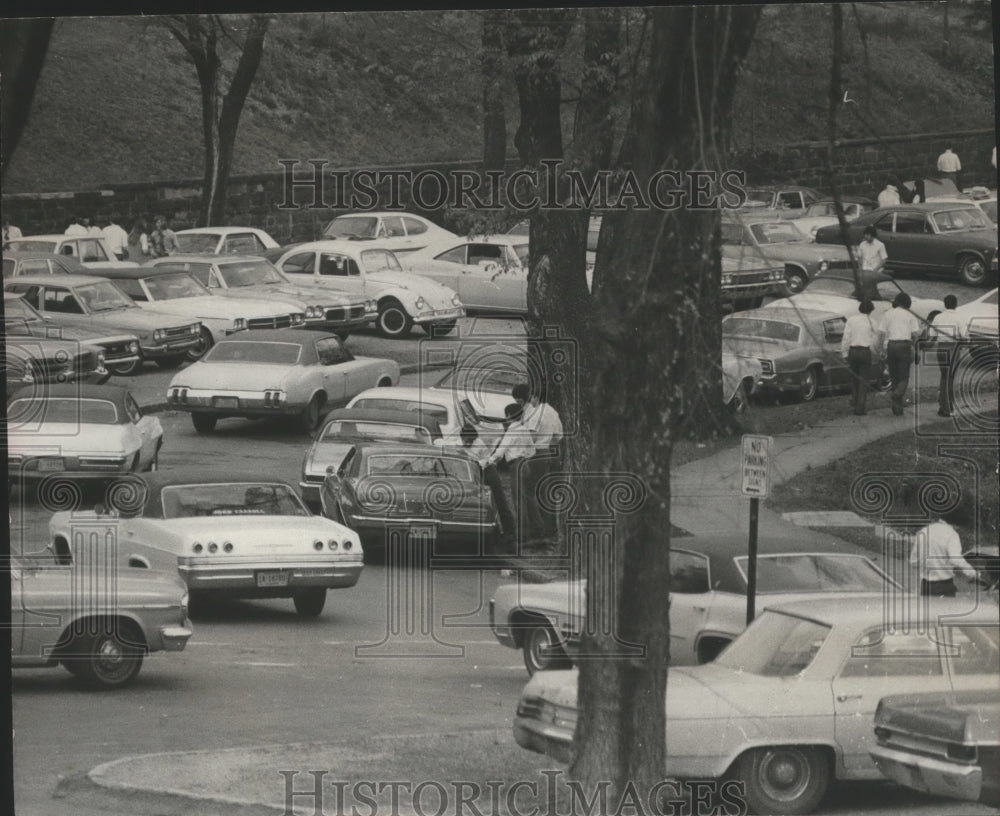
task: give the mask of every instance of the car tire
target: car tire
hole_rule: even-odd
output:
[[[214,341],[211,334],[204,326],[200,331],[198,341],[195,347],[194,347],[186,353],[186,358],[190,361],[196,361],[202,358],[214,344]]]
[[[377,327],[379,334],[386,338],[399,339],[407,337],[412,330],[413,322],[411,317],[399,301],[393,298],[387,298],[379,304]]]
[[[188,359],[186,354],[174,355],[158,359],[155,361],[158,367],[162,369],[169,370],[176,369]]]
[[[212,414],[196,413],[192,413],[191,417],[193,425],[196,431],[201,434],[208,434],[213,432],[218,421],[218,417]]]
[[[525,666],[530,677],[539,671],[565,667],[569,662],[564,653],[554,630],[547,624],[540,624],[529,629],[525,632],[522,646],[522,650]]]
[[[318,617],[321,613],[325,604],[327,593],[326,588],[320,587],[316,588],[309,588],[301,591],[293,597],[293,601],[297,614],[301,617]]]
[[[426,325],[425,329],[426,333],[433,339],[446,337],[453,332],[457,324],[457,320],[448,320]]]
[[[785,287],[787,295],[793,295],[802,292],[808,282],[808,277],[804,271],[798,268],[794,268],[786,271],[786,278]]]
[[[821,366],[815,364],[808,367],[801,383],[800,390],[800,398],[802,402],[809,402],[816,398],[819,390],[822,374],[822,370]]]
[[[820,802],[828,789],[831,775],[829,761],[820,748],[806,746],[775,746],[753,749],[743,754],[737,762],[737,777],[745,786],[746,803],[751,813],[766,814],[807,814],[813,811]]]
[[[131,376],[137,374],[141,369],[144,361],[141,357],[129,363],[106,363],[107,369],[113,374],[119,376]]]
[[[78,640],[82,656],[68,659],[64,665],[71,662],[75,664],[74,668],[69,670],[91,687],[105,690],[124,686],[133,681],[140,671],[145,651],[138,644],[141,638],[131,626],[109,627],[96,634],[87,636]]]
[[[299,430],[306,434],[311,435],[316,431],[320,424],[322,417],[323,398],[319,393],[312,397],[299,416],[298,421]]]
[[[984,262],[978,256],[968,255],[963,255],[958,259],[957,266],[957,272],[960,280],[964,285],[977,287],[985,285],[987,278],[987,268]]]

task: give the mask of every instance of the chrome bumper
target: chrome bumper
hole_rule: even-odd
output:
[[[904,786],[931,794],[977,802],[980,796],[982,785],[982,769],[978,766],[962,764],[897,750],[879,744],[869,752],[881,772],[888,778]]]
[[[164,651],[181,651],[185,648],[186,644],[193,633],[189,621],[185,621],[185,626],[162,627],[159,631],[162,647]]]

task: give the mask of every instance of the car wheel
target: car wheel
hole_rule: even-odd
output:
[[[958,275],[961,282],[966,285],[971,286],[981,286],[985,284],[987,276],[987,271],[986,266],[980,258],[976,256],[967,255],[961,257],[958,262]]]
[[[202,358],[205,354],[214,344],[211,333],[207,329],[203,327],[200,331],[198,340],[196,345],[186,353],[187,360],[196,361]]]
[[[812,365],[806,371],[800,386],[800,397],[803,402],[808,402],[813,400],[817,395],[822,374],[822,368],[818,365]]]
[[[323,398],[318,394],[312,397],[300,415],[298,422],[300,430],[307,434],[311,434],[315,432],[320,423],[322,410]]]
[[[69,670],[94,688],[107,689],[124,686],[133,680],[139,673],[143,660],[143,648],[137,645],[140,639],[131,626],[117,629],[111,627],[99,633],[82,638],[79,642],[82,648],[83,655],[66,661],[75,664],[75,668]]]
[[[161,358],[155,361],[158,367],[168,370],[176,369],[187,360],[187,354],[182,355],[173,355],[169,357]]]
[[[435,338],[444,337],[453,332],[457,324],[457,320],[449,320],[426,325],[425,330],[430,337]]]
[[[378,332],[384,337],[391,338],[404,338],[409,335],[413,324],[412,319],[398,300],[390,298],[380,303],[377,321]]]
[[[525,633],[522,648],[525,666],[530,676],[539,671],[563,667],[568,662],[555,633],[550,626],[543,624],[531,628]]]
[[[191,417],[194,428],[198,433],[207,434],[213,432],[216,426],[218,419],[215,415],[200,413],[192,413]]]
[[[754,749],[743,754],[738,761],[737,777],[745,784],[746,799],[750,812],[762,814],[806,814],[815,809],[828,789],[830,781],[829,762],[819,749],[811,747],[779,746]]]
[[[130,376],[138,373],[141,369],[144,361],[140,358],[128,363],[110,363],[106,364],[107,369],[113,374],[120,376]]]
[[[318,588],[311,588],[301,591],[293,597],[294,606],[299,616],[304,617],[316,617],[320,615],[324,607],[327,594],[327,589],[320,587]]]
[[[785,288],[788,295],[793,295],[802,292],[808,282],[808,278],[806,274],[802,269],[794,268],[786,271],[786,277]]]

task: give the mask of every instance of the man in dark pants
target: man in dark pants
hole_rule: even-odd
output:
[[[944,297],[945,310],[937,315],[932,322],[932,336],[936,344],[937,360],[940,370],[939,393],[939,416],[948,417],[952,415],[953,379],[960,343],[964,336],[964,323],[956,313],[957,299],[955,295],[949,294]]]
[[[522,467],[523,491],[528,500],[527,505],[526,531],[529,537],[539,534],[547,538],[554,538],[557,534],[557,521],[556,514],[541,508],[538,496],[538,487],[544,477],[559,466],[561,459],[560,443],[563,435],[562,423],[555,409],[541,401],[539,392],[522,383],[512,387],[512,397],[524,412],[523,423],[531,433],[535,451]]]
[[[921,596],[952,597],[956,596],[956,587],[954,581],[954,573],[957,569],[970,579],[976,580],[978,573],[962,556],[960,540],[957,531],[947,522],[937,518],[916,534],[910,556],[910,563],[918,572],[920,583],[920,592]]]
[[[483,481],[491,490],[500,520],[504,539],[511,539],[515,534],[515,520],[509,503],[507,499],[499,473],[495,465],[489,462],[492,451],[479,439],[477,430],[471,425],[464,425],[460,432],[462,448],[468,455],[479,463],[482,469]]]
[[[846,322],[841,343],[841,354],[847,362],[851,375],[852,396],[851,402],[854,415],[865,415],[873,362],[879,359],[878,341],[879,337],[878,327],[871,317],[874,307],[872,300],[864,299],[859,303],[859,314],[850,317]]]
[[[891,399],[893,415],[902,416],[905,396],[908,388],[910,368],[914,359],[914,343],[921,329],[920,321],[910,310],[912,302],[908,294],[901,292],[895,297],[892,309],[882,318],[881,329],[882,344],[885,349],[892,384]]]

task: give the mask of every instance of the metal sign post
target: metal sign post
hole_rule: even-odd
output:
[[[746,621],[748,626],[753,620],[755,615],[759,511],[759,499],[768,497],[770,485],[772,437],[759,435],[743,435],[741,447],[741,493],[750,497],[750,507],[748,553]]]

